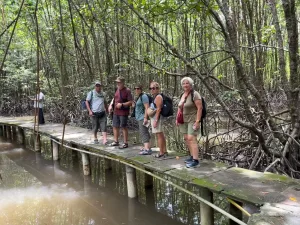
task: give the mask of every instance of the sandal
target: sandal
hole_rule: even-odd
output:
[[[119,142],[113,141],[115,142],[113,142],[108,146],[119,146]]]
[[[128,143],[123,143],[120,147],[119,145],[119,149],[129,148],[128,147]]]
[[[168,152],[166,152],[162,154],[157,153],[159,154],[154,155],[155,158],[160,158],[168,156]]]

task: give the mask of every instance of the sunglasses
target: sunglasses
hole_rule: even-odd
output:
[[[140,90],[142,88],[137,87],[133,88],[136,90]]]
[[[101,87],[101,85],[97,85],[99,84],[95,85],[97,87]]]
[[[154,89],[158,90],[160,88],[158,87],[150,87],[149,90],[156,90]]]

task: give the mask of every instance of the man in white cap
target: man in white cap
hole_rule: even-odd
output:
[[[107,119],[108,105],[106,99],[105,93],[101,90],[102,85],[99,81],[95,81],[95,89],[89,92],[86,99],[86,106],[92,121],[92,126],[94,137],[94,143],[97,144],[99,143],[97,136],[97,133],[100,126],[100,130],[101,128],[103,138],[102,143],[106,145],[107,143]]]

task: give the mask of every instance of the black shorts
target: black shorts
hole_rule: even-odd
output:
[[[128,120],[128,116],[123,116],[113,115],[113,127],[120,128],[120,127],[122,128],[126,128],[127,126]]]

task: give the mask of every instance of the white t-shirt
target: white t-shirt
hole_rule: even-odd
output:
[[[36,108],[37,108],[38,105],[39,108],[43,108],[43,103],[45,99],[45,97],[43,93],[41,92],[38,94],[37,94],[34,100],[34,102],[33,107]],[[36,104],[36,99],[41,100],[37,103],[39,104]]]

